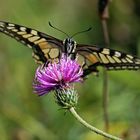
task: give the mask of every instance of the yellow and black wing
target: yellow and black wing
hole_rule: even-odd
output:
[[[59,58],[60,54],[62,51],[63,46],[63,42],[60,40],[51,36],[33,29],[25,27],[20,25],[7,22],[0,21],[0,32],[1,32],[13,38],[27,46],[33,50],[33,56],[38,63],[46,63],[47,61],[51,61],[56,58]],[[117,51],[106,48],[100,48],[96,46],[77,44],[76,52],[74,53],[78,53],[80,57],[80,61],[82,60],[84,70],[84,74],[85,76],[91,73],[92,72],[98,72],[97,67],[98,66],[102,66],[108,69],[109,70],[126,70],[124,69],[132,70],[136,70],[140,68],[140,59],[131,55]]]
[[[38,63],[46,63],[48,61],[53,59],[54,58],[58,58],[60,53],[61,47],[62,49],[63,42],[60,40],[51,36],[33,29],[25,27],[20,25],[7,22],[0,21],[0,32],[1,32],[15,39],[23,44],[27,46],[33,50],[33,56],[37,62]]]
[[[84,65],[84,77],[92,72],[98,72],[97,67],[98,66],[102,66],[106,68],[108,70],[136,70],[140,69],[140,59],[129,54],[124,53],[119,51],[113,50],[106,48],[100,48],[95,45],[95,46],[86,45],[78,44],[77,46],[77,50],[76,50],[80,56],[82,56],[84,60],[83,59]]]

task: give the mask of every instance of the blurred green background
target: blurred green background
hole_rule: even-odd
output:
[[[0,140],[79,140],[103,140],[104,138],[91,132],[77,122],[69,112],[65,114],[64,110],[59,110],[60,108],[55,104],[53,94],[50,94],[46,96],[38,97],[33,92],[32,83],[37,65],[31,57],[31,50],[25,47],[21,44],[10,38],[0,33]],[[53,29],[48,26],[48,21],[50,21],[56,26],[71,35],[72,34],[92,26],[93,30],[87,33],[75,37],[75,39],[78,43],[91,44],[98,44],[104,47],[104,42],[101,24],[98,14],[97,0],[27,0],[1,0],[0,9],[0,20],[7,21],[34,28],[43,32],[61,39],[65,39],[65,35]],[[113,72],[108,72],[109,76],[109,103],[108,107],[109,111],[110,128],[109,132],[115,135],[122,136],[127,140],[140,140],[140,71],[115,71]],[[140,56],[140,0],[112,0],[110,7],[109,31],[111,42],[110,48],[112,48]],[[104,124],[102,102],[103,75],[102,68],[100,68],[100,73],[99,77],[92,75],[82,84],[77,85],[77,90],[80,96],[77,110],[83,118],[95,126],[103,130],[104,128]]]

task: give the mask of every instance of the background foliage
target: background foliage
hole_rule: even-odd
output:
[[[81,140],[91,140],[93,139],[102,140],[102,137],[90,132],[77,122],[75,120],[67,111],[66,116],[63,110],[59,110],[59,108],[55,103],[52,93],[46,96],[39,97],[33,94],[32,83],[35,71],[37,66],[31,57],[31,51],[27,48],[8,37],[0,33],[0,140]],[[64,40],[65,35],[53,29],[48,26],[48,21],[50,21],[56,26],[70,34],[77,32],[92,26],[93,30],[87,33],[75,37],[75,39],[78,43],[95,44],[104,45],[103,36],[101,25],[98,15],[97,0],[93,1],[93,0],[44,0],[1,0],[0,9],[0,20],[8,21],[34,28]],[[113,72],[108,72],[109,76],[109,92],[110,96],[109,107],[110,129],[110,133],[120,136],[122,136],[127,140],[139,140],[140,138],[140,91],[140,71],[115,71]],[[140,0],[112,0],[110,7],[109,31],[111,40],[110,48],[113,48],[134,54],[140,57],[140,29],[139,25],[140,21]],[[78,111],[81,115],[81,116],[100,129],[104,129],[102,105],[102,83],[103,81],[102,68],[100,68],[101,71],[99,77],[92,75],[82,84],[77,85],[77,89],[80,95],[78,107]]]

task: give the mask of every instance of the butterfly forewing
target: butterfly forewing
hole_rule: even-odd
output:
[[[33,57],[37,62],[38,63],[42,62],[43,63],[47,62],[49,60],[59,57],[60,50],[62,46],[62,41],[51,36],[45,34],[36,30],[19,25],[11,23],[0,21],[0,32],[2,32],[9,36],[10,36],[23,44],[27,46],[33,50]]]
[[[77,45],[77,51],[81,56],[90,61],[90,63],[85,61],[86,65],[85,71],[85,75],[87,75],[93,71],[97,72],[97,66],[102,66],[108,69],[109,70],[126,70],[124,69],[132,70],[136,70],[140,68],[140,59],[128,54],[123,53],[119,51],[113,50],[106,48],[100,48],[96,46],[81,45]]]

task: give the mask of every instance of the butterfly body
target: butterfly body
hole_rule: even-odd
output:
[[[107,48],[101,48],[96,45],[92,45],[76,44],[76,42],[71,38],[67,38],[63,41],[47,34],[41,32],[34,29],[30,28],[20,25],[2,21],[0,21],[0,32],[1,32],[15,39],[33,50],[33,58],[37,61],[35,62],[44,64],[48,62],[52,61],[57,58],[58,60],[63,52],[64,53],[71,57],[71,59],[77,59],[78,62],[82,65],[84,72],[84,76],[86,76],[91,73],[94,72],[98,72],[97,67],[100,66],[104,67],[108,70],[135,70],[140,69],[140,59],[136,57],[129,54],[114,50]]]
[[[75,40],[74,42],[74,40],[70,38],[66,38],[63,42],[63,47],[62,52],[66,54],[72,58],[70,59],[75,59],[77,54],[76,51],[76,46],[77,44]]]

